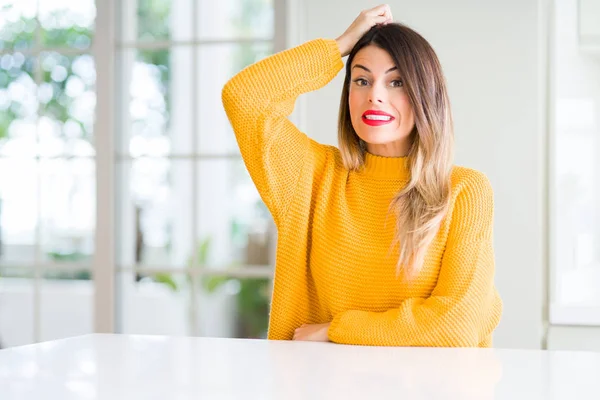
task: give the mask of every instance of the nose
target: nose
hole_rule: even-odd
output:
[[[369,102],[372,103],[377,103],[379,104],[384,103],[385,98],[385,94],[383,89],[379,88],[378,85],[373,85],[370,90],[369,93]]]

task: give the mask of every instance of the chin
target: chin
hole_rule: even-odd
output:
[[[402,139],[396,135],[388,135],[384,133],[366,133],[362,132],[362,133],[358,135],[363,141],[369,144],[375,144],[379,145],[399,141],[397,140]]]

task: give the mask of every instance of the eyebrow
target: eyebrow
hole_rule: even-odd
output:
[[[360,64],[355,64],[352,68],[352,69],[356,68],[360,68],[370,73],[372,73],[369,69],[364,66]],[[386,74],[393,71],[399,69],[395,66],[389,69],[385,72]]]

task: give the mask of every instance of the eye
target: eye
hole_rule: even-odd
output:
[[[394,87],[401,87],[403,86],[403,82],[400,80],[394,80],[391,82],[391,86]]]
[[[368,81],[363,78],[358,78],[353,81],[354,82],[359,86],[366,86],[368,83]]]

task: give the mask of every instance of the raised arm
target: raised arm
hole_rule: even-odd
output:
[[[296,193],[298,181],[302,174],[313,173],[319,157],[312,157],[311,151],[318,151],[306,135],[302,133],[288,120],[298,96],[323,87],[334,78],[343,66],[342,57],[348,53],[362,34],[376,24],[391,20],[388,6],[379,6],[360,15],[342,36],[335,40],[317,39],[269,57],[244,69],[230,80],[222,89],[222,99],[226,113],[234,130],[246,166],[263,200],[271,212],[277,224],[284,218],[289,203]]]

